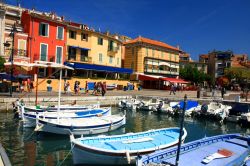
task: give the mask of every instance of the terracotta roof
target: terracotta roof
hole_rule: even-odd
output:
[[[141,42],[154,45],[157,46],[163,47],[169,49],[176,50],[174,51],[179,51],[181,50],[177,48],[169,45],[165,43],[158,41],[146,38],[140,36],[137,38],[124,43],[125,45],[127,44],[131,44],[139,42]]]
[[[201,54],[200,57],[203,58],[208,58],[208,55],[206,54]]]

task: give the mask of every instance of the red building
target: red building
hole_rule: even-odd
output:
[[[67,34],[66,36],[66,25],[64,22],[62,17],[59,17],[52,13],[51,14],[43,13],[43,14],[30,11],[24,11],[21,17],[21,21],[23,28],[24,33],[28,33],[27,49],[27,53],[30,58],[30,62],[32,63],[35,61],[46,61],[50,62],[63,63],[65,59]],[[42,76],[46,74],[45,70],[40,70],[39,73],[43,72]]]

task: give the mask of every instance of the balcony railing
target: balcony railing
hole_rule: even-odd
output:
[[[119,49],[118,47],[108,47],[108,52],[115,53],[117,53]]]
[[[144,68],[144,72],[152,73],[165,74],[179,75],[179,72],[177,71],[170,71],[162,70],[154,69],[150,69],[146,68],[145,70]]]
[[[27,52],[26,50],[20,49],[14,49],[13,52],[13,56],[17,56],[28,57]],[[5,51],[5,56],[11,56],[12,52],[12,49],[10,48],[6,48]]]

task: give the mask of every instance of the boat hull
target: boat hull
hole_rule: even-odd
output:
[[[49,123],[39,120],[38,121],[37,127],[39,132],[44,132],[58,134],[66,135],[70,134],[77,135],[90,135],[103,133],[112,131],[117,129],[121,127],[126,124],[126,119],[124,115],[123,117],[116,121],[111,122],[104,124],[106,125],[86,126],[82,126],[78,127],[68,126],[57,124]]]
[[[149,148],[144,149],[132,150],[128,148],[127,150],[123,149],[124,150],[107,150],[95,148],[95,146],[84,146],[77,141],[74,141],[74,137],[73,139],[71,135],[71,145],[72,149],[73,163],[76,165],[88,164],[99,165],[122,165],[135,164],[137,159],[138,155],[146,155],[155,151],[164,149],[169,148],[174,146],[178,144],[178,139],[170,143],[159,145]],[[98,140],[101,142],[106,139],[111,141],[112,139],[112,135],[110,139],[107,135],[107,137],[103,136],[105,137],[99,139],[98,137],[96,138],[91,139],[90,137],[91,141]],[[131,136],[132,142],[135,138],[132,133],[131,135],[130,134],[126,134],[122,136],[121,137],[126,138],[130,136]],[[182,142],[186,138],[187,132],[186,134],[186,130],[184,130],[184,133],[182,137]],[[108,143],[109,142],[104,142],[105,145],[108,145],[116,149],[117,147],[113,146],[113,145]],[[134,145],[130,145],[133,146],[139,146],[139,142]],[[149,133],[148,132],[147,136],[151,134]],[[88,140],[90,138],[84,138]],[[101,160],[96,160],[100,158]],[[116,139],[120,140],[120,138]],[[137,134],[140,135],[142,134]],[[154,137],[157,138],[159,137]]]

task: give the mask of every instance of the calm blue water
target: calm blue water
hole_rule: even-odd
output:
[[[0,113],[0,141],[4,147],[13,165],[27,166],[62,165],[73,165],[72,158],[70,151],[70,145],[68,136],[64,136],[39,134],[34,133],[32,129],[23,129],[20,121],[16,120],[13,120],[13,113]],[[115,134],[120,134],[130,132],[138,132],[147,130],[151,129],[155,129],[167,127],[174,127],[179,126],[179,119],[175,118],[168,117],[168,115],[164,115],[150,114],[147,112],[131,112],[127,111],[127,123],[125,127],[113,132],[108,134],[112,135]],[[239,125],[231,123],[224,124],[222,125],[218,123],[210,121],[201,120],[197,120],[190,118],[185,118],[185,127],[188,133],[188,135],[185,142],[187,142],[202,138],[205,136],[209,136],[228,133],[250,133],[250,129],[242,128]],[[111,108],[113,113],[117,113],[122,112],[115,108]]]

